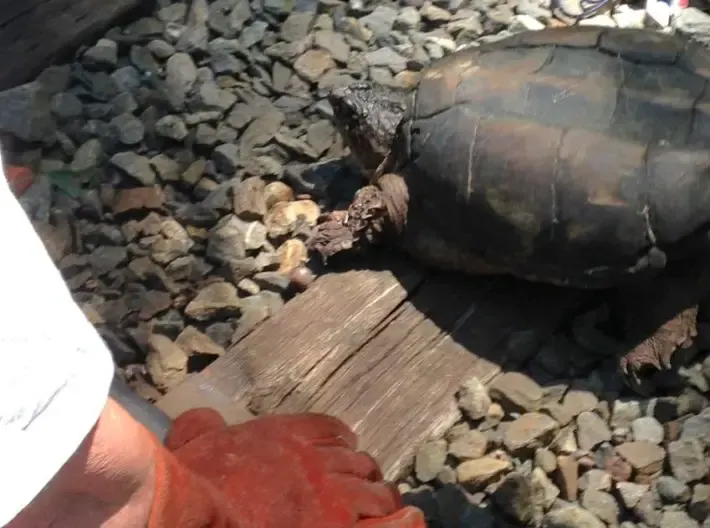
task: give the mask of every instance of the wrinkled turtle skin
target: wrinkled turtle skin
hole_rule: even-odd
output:
[[[529,280],[587,289],[609,288],[655,277],[674,262],[707,255],[710,244],[710,51],[685,38],[644,30],[576,26],[525,32],[497,42],[460,50],[434,62],[421,72],[418,87],[406,91],[360,83],[335,89],[330,96],[337,125],[371,183],[359,191],[347,214],[322,225],[310,245],[326,257],[366,242],[392,240],[418,260],[437,268],[477,274],[506,274]]]

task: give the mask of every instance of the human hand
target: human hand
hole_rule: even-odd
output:
[[[204,526],[226,528],[282,528],[425,528],[424,516],[417,508],[403,506],[399,495],[395,488],[383,482],[379,467],[369,455],[355,451],[356,435],[342,422],[333,417],[317,414],[278,415],[260,418],[237,426],[227,426],[218,412],[207,409],[196,409],[187,412],[176,419],[165,445],[174,454],[158,464],[158,486],[149,528]],[[203,518],[205,524],[189,523]]]

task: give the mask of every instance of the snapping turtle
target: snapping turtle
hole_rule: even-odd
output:
[[[633,304],[628,330],[638,339],[620,361],[626,375],[635,379],[642,365],[670,366],[671,352],[694,336],[694,307],[699,293],[710,285],[702,264],[710,253],[710,53],[700,44],[678,37],[645,30],[590,27],[572,27],[523,32],[509,38],[452,53],[424,68],[414,89],[402,89],[361,82],[334,89],[329,96],[337,126],[370,182],[359,190],[347,211],[336,212],[318,228],[309,245],[326,257],[351,248],[390,239],[416,259],[435,268],[475,274],[505,275],[570,287],[598,290],[617,287],[626,306]],[[679,299],[674,314],[660,309],[666,289]],[[638,328],[654,325],[644,340]],[[676,285],[669,289],[657,285],[660,279]]]

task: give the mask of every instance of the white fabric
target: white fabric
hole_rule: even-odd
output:
[[[114,369],[110,353],[96,331],[73,300],[63,280],[19,202],[15,198],[6,182],[5,175],[0,174],[0,240],[4,249],[0,255],[0,348],[2,355],[0,372],[0,526],[5,526],[40,492],[78,447],[97,420],[107,400]]]

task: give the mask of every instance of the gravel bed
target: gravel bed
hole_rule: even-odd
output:
[[[321,0],[195,0],[190,3],[160,2],[153,15],[114,29],[78,51],[72,63],[51,66],[31,83],[0,93],[0,123],[6,160],[33,167],[39,178],[22,201],[80,305],[111,348],[120,373],[140,395],[151,401],[205,366],[311,283],[321,264],[309,256],[304,242],[321,214],[349,201],[361,181],[330,119],[331,110],[324,97],[330,88],[362,79],[410,87],[425,64],[457,49],[527,30],[567,24],[582,8],[573,0],[455,0],[384,2]],[[411,474],[398,485],[427,513],[431,527],[545,526],[559,528],[633,527],[710,528],[710,479],[707,454],[710,443],[710,361],[700,354],[665,395],[647,399],[625,396],[608,358],[589,358],[560,334],[540,350],[526,373],[506,372],[488,389],[472,378],[458,392],[461,421],[443,436],[421,446]],[[670,23],[664,10],[621,5],[579,23],[685,32],[704,42],[710,38],[710,16],[692,7]]]
[[[559,334],[542,348],[524,372],[505,372],[487,388],[475,377],[463,384],[456,396],[462,419],[441,438],[432,439],[418,449],[411,475],[399,484],[408,501],[421,507],[426,513],[431,528],[519,526],[540,526],[548,528],[599,528],[620,526],[624,528],[710,528],[710,406],[710,355],[694,351],[695,358],[669,382],[660,396],[645,398],[629,395],[616,373],[611,359],[594,358],[579,368],[584,353]],[[546,358],[570,357],[569,365],[551,364]],[[543,385],[536,380],[549,380]]]

